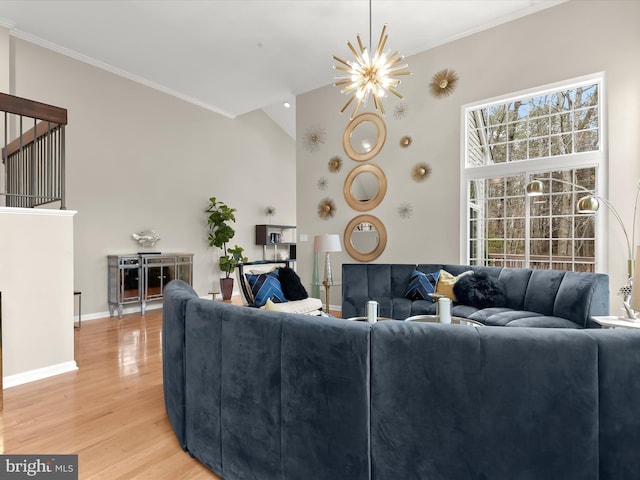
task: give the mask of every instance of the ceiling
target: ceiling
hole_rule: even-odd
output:
[[[0,25],[10,29],[12,35],[78,59],[178,97],[231,118],[261,108],[295,139],[295,96],[333,83],[332,54],[351,60],[346,41],[354,43],[356,34],[360,33],[366,45],[369,37],[369,2],[364,0],[6,0],[0,2]],[[558,4],[567,0],[373,0],[371,10],[374,47],[384,22],[388,24],[388,47],[407,56]],[[282,106],[285,101],[292,105],[288,110]]]

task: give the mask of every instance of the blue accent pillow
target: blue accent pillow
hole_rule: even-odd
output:
[[[437,283],[439,276],[439,271],[431,273],[424,273],[417,270],[414,270],[411,275],[408,287],[405,296],[412,300],[427,300],[433,302],[433,299],[427,295],[435,292]]]
[[[269,298],[273,303],[281,303],[287,301],[282,289],[278,276],[278,271],[276,270],[271,272],[260,274],[244,274],[251,288],[254,299],[254,304],[259,307],[264,306]]]

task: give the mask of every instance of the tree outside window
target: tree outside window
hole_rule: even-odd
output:
[[[485,105],[479,108],[469,108],[465,111],[466,123],[465,175],[467,179],[467,228],[468,246],[467,259],[469,264],[585,271],[596,271],[595,216],[575,213],[576,202],[587,193],[582,189],[594,191],[598,183],[598,168],[602,159],[600,112],[601,79],[592,79],[588,82],[515,99]],[[543,196],[526,197],[526,185],[534,179],[542,181],[545,188]]]

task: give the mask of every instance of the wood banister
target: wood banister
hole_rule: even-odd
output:
[[[0,111],[8,112],[13,114],[25,116],[63,125],[67,125],[67,110],[62,108],[23,98],[10,95],[4,93],[0,93]]]

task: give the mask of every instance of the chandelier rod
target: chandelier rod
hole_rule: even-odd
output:
[[[368,54],[371,54],[372,50],[372,0],[369,0],[369,49],[370,53]]]

